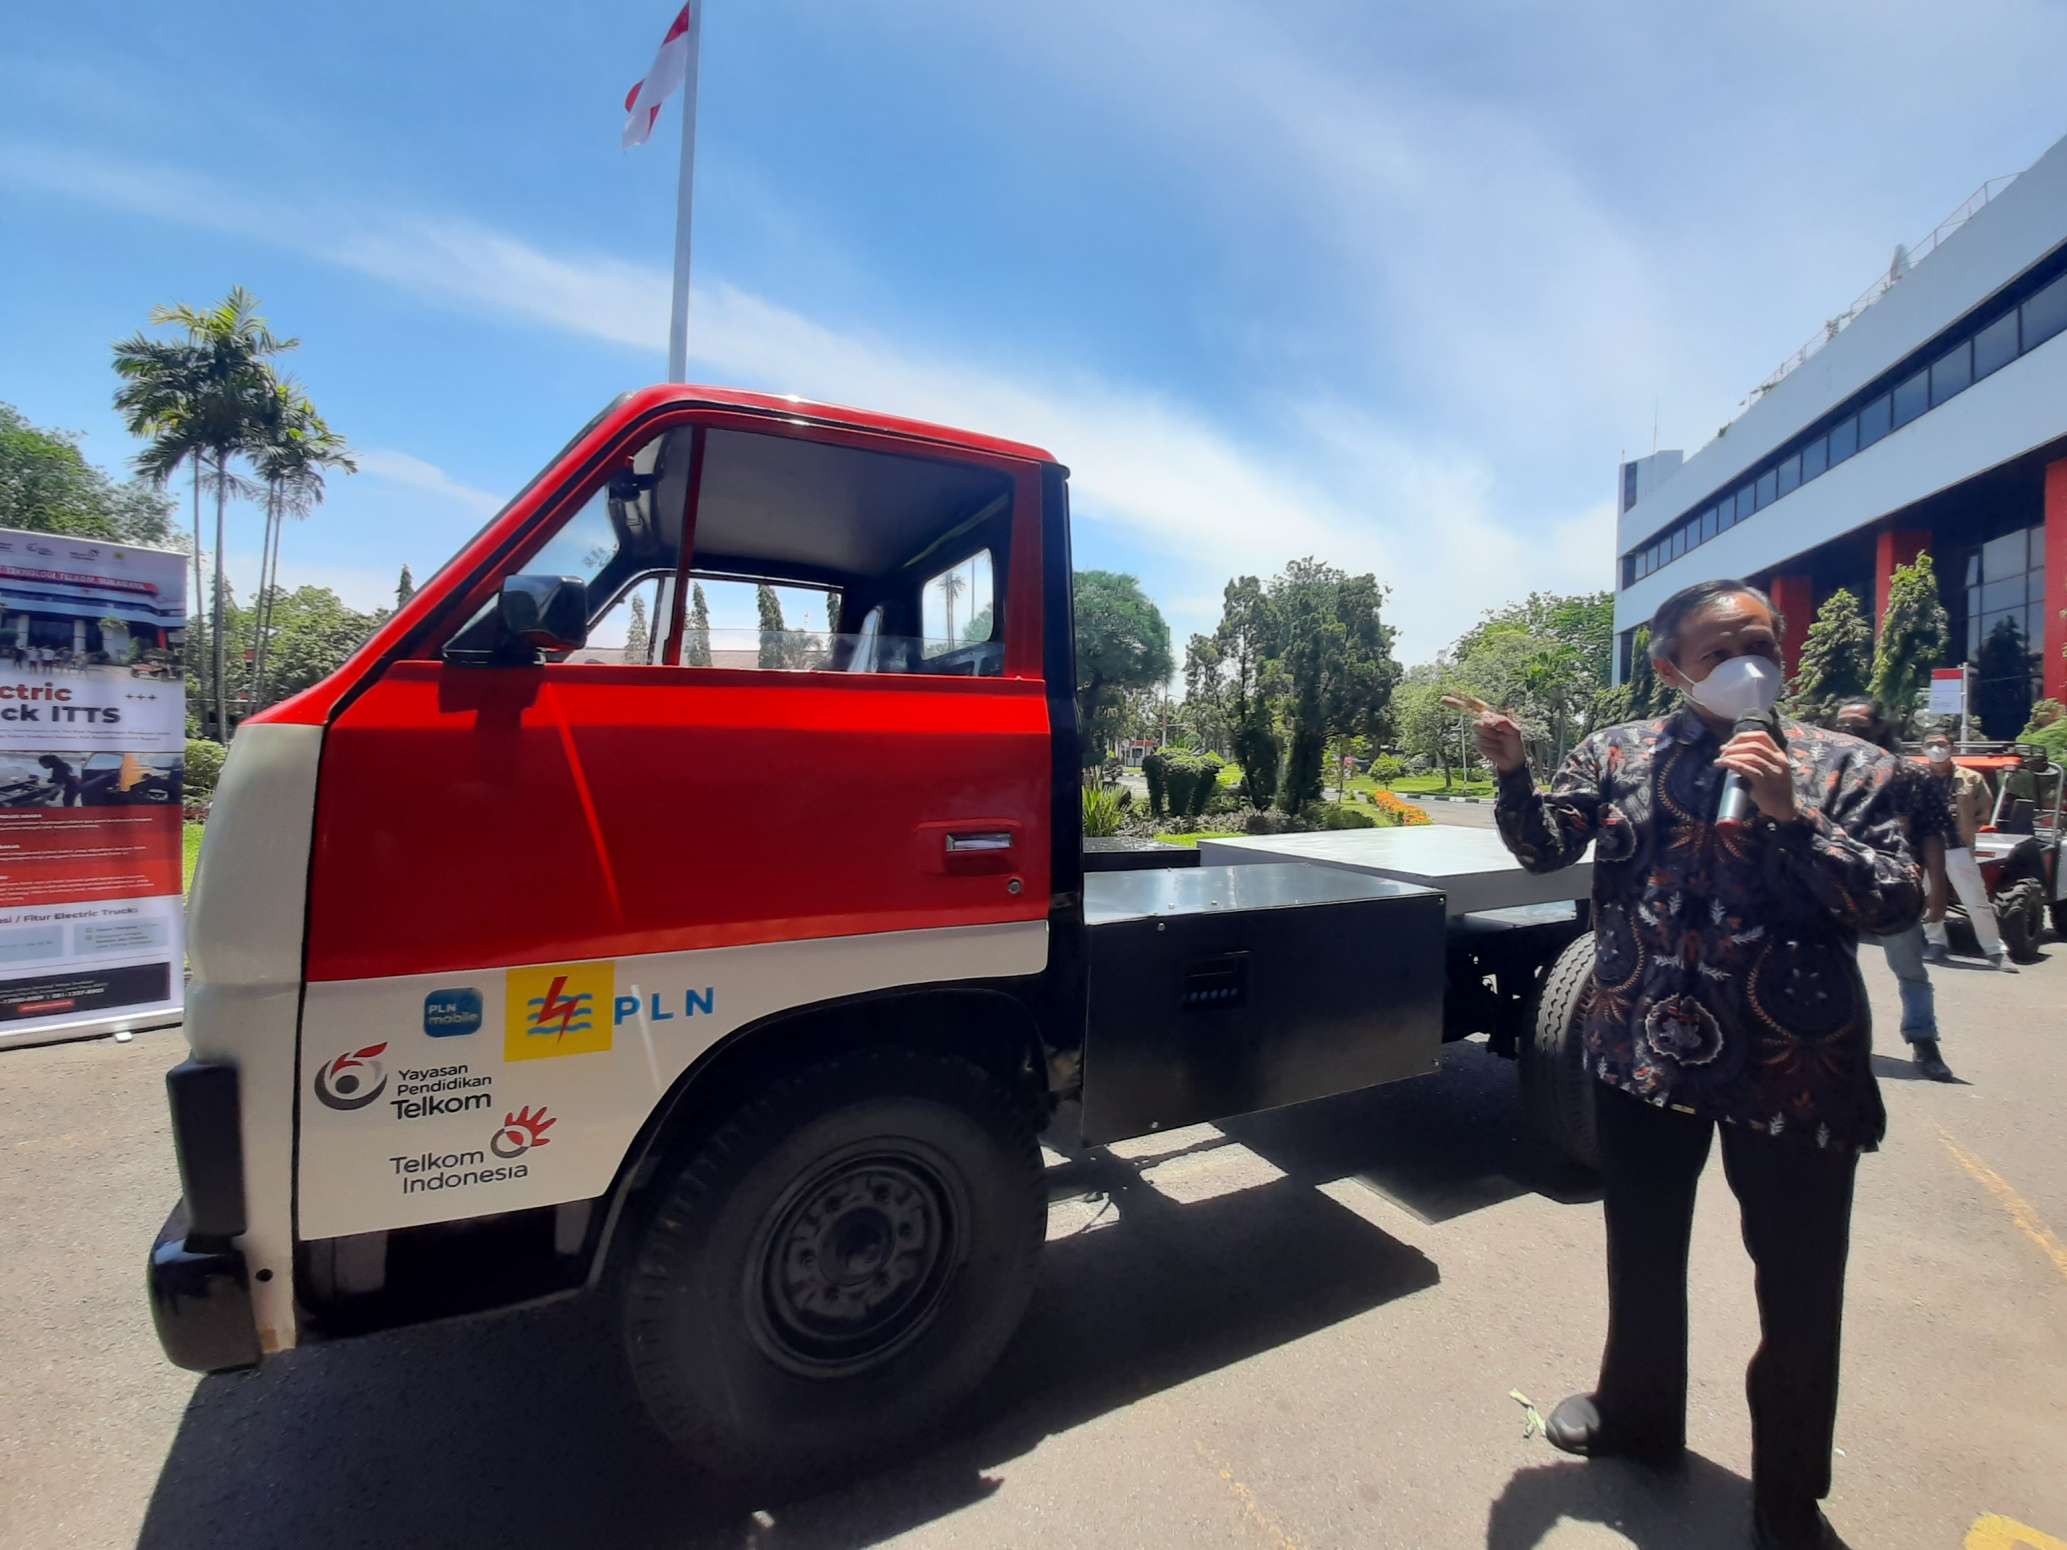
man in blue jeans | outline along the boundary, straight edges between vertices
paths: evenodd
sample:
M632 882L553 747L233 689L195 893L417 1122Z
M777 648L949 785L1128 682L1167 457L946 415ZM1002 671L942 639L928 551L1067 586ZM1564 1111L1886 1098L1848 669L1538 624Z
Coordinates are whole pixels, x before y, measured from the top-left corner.
M1902 1010L1900 1032L1921 1075L1943 1083L1956 1080L1940 1049L1933 990L1926 966L1926 938L1922 920L1897 933L1864 939L1881 944L1890 970L1897 978ZM1905 821L1913 854L1924 873L1928 896L1928 913L1942 915L1947 889L1945 849L1957 840L1956 824L1942 783L1932 779L1924 766L1902 759L1897 767L1892 796ZM1835 718L1837 729L1895 754L1897 739L1880 706L1868 698L1841 705Z

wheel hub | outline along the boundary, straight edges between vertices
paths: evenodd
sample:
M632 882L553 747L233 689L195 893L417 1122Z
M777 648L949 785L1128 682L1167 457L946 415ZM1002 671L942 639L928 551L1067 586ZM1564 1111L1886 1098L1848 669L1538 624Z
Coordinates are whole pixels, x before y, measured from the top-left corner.
M773 1217L762 1258L763 1345L781 1362L826 1376L851 1371L883 1359L929 1319L937 1303L955 1232L946 1194L931 1171L914 1158L877 1156L839 1163L806 1182Z

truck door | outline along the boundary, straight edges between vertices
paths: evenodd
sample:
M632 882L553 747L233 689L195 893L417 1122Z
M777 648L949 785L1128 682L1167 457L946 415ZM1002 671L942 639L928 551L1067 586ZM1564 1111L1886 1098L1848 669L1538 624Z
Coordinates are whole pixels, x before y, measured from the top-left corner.
M451 604L334 717L324 739L310 889L298 1174L299 1235L320 1238L590 1198L607 1190L628 1144L670 1083L726 1033L785 1010L905 984L1027 976L1046 964L1052 761L1042 674L1041 467L885 435L680 407L646 416L544 503L502 559L452 583ZM572 591L576 628L537 651L513 638L501 593L521 573L524 605L560 609Z

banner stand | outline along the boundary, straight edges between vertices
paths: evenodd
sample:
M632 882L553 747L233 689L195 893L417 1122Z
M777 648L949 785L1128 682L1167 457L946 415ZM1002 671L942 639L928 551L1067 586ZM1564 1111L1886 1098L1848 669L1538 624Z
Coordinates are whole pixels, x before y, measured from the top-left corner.
M0 1049L169 1026L181 1021L184 987L182 827L186 711L183 675L186 555L17 530L0 530Z

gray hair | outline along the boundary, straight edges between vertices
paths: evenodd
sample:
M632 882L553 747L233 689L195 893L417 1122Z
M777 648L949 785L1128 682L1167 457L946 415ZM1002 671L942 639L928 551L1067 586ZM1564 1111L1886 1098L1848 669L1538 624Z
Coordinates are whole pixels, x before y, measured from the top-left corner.
M1764 590L1740 579L1715 579L1697 583L1671 595L1659 605L1649 624L1649 654L1653 661L1674 661L1679 638L1689 620L1720 599L1736 596L1749 596L1773 616L1776 637L1784 638L1785 620Z

